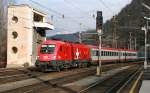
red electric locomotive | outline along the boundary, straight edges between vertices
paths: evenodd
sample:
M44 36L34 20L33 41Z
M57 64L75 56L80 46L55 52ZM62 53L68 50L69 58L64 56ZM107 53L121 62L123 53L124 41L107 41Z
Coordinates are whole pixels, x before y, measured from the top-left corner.
M67 68L75 66L84 66L84 65L86 66L90 60L90 51L89 47L85 46L87 45L81 44L74 44L60 41L52 40L48 40L44 42L43 43L38 50L38 55L37 59L36 64L37 67L43 70L57 70L59 71L60 69Z
M84 67L90 64L97 64L99 61L99 50L97 46L88 45L71 43L59 41L53 40L46 40L40 47L38 50L38 55L36 63L36 66L42 70L55 70L60 71L60 69L72 67ZM102 63L127 62L133 62L137 60L138 60L137 55L137 51L133 50L120 49L106 48L102 48L101 51L101 59Z

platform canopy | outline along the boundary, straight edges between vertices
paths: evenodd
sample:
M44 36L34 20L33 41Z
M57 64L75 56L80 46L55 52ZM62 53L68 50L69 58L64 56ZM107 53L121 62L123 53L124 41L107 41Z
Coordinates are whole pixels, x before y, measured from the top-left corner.
M47 30L53 30L54 28L54 26L52 24L44 22L34 22L34 27L41 28Z

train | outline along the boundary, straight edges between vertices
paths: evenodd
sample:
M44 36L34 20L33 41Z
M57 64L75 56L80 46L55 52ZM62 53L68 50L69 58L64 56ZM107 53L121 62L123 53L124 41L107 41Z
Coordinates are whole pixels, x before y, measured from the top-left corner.
M73 43L61 41L55 40L45 40L40 46L37 51L38 51L37 59L34 65L43 71L55 70L60 71L61 69L73 67L87 67L91 65L95 65L98 64L100 58L102 64L108 63L112 63L117 62L117 63L122 62L134 62L138 59L136 50L120 49L110 48L106 48L102 47L100 52L98 46L82 44L78 43Z

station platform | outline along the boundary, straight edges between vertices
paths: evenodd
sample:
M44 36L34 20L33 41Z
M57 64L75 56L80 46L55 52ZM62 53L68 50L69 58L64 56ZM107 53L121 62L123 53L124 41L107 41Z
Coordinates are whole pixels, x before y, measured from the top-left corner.
M148 68L144 70L142 78L142 82L141 87L139 91L139 93L150 93L150 65L148 65Z

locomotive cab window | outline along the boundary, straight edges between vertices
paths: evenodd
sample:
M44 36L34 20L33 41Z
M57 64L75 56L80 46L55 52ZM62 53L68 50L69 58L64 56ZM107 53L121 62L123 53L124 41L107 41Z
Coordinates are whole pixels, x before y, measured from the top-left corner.
M53 54L54 53L55 45L42 45L41 48L40 52L44 54Z

